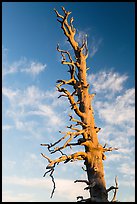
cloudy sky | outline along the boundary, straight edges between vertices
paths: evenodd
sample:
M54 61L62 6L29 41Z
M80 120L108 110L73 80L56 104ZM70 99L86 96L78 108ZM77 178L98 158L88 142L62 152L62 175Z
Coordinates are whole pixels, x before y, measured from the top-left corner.
M74 179L86 179L85 173L82 169L83 161L58 165L54 174L56 185L55 193L51 200L50 196L53 184L49 175L43 176L47 162L40 154L43 153L49 155L45 147L40 146L41 143L49 143L58 140L61 136L59 131L65 131L66 127L69 123L69 118L68 114L72 113L68 101L64 98L57 99L59 95L55 87L57 79L68 79L67 67L61 65L61 55L55 50L58 42L61 48L72 51L60 27L60 23L56 21L56 16L53 10L55 8L62 14L61 5L71 12L74 19L74 25L77 30L76 40L80 41L81 37L87 35L88 40L89 56L87 60L88 71L87 78L90 85L90 93L97 92L93 103L96 125L102 128L98 136L101 144L119 148L120 150L106 153L107 158L104 162L105 176L107 187L114 185L115 176L118 176L119 190L116 198L121 201L135 201L135 104L135 62L135 54L134 49L135 38L134 19L135 15L134 10L134 3L125 2L123 3L93 3L87 2L59 3L51 2L40 3L36 2L28 3L11 2L9 3L2 3L2 106L2 150L3 202L51 202L76 201L76 197L80 195L86 196L89 194L83 190L85 184L74 183ZM51 155L52 158L60 156L58 155ZM67 149L67 153L74 150ZM111 200L112 194L109 195Z

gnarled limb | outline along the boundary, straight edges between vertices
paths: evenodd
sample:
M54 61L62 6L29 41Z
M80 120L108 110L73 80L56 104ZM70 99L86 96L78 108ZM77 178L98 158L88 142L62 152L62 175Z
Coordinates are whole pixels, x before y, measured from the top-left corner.
M75 125L80 125L84 128L87 128L89 126L83 122L72 117L72 115L69 115L70 119L70 121L76 122L77 124Z
M71 63L75 66L75 65L69 52L64 50L62 50L59 48L59 44L57 44L57 51L61 52L62 55L63 53L67 54L69 59ZM63 61L67 60L66 59L64 55L63 56Z
M89 190L89 189L94 187L96 184L96 183L93 179L92 183L90 180L90 182L87 180L75 180L74 183L80 182L85 183L88 185L88 186L83 189L85 190Z
M73 108L75 112L79 117L83 117L84 115L79 109L76 102L75 102L74 98L70 93L69 91L63 88L61 88L57 87L59 92L64 92L68 98L68 100L69 100L72 107L72 110Z
M47 146L48 149L51 154L52 154L65 148L68 146L70 147L72 146L81 145L81 143L77 142L79 143L71 143L70 145L70 143L73 139L74 138L75 138L80 135L81 135L86 131L81 129L76 128L72 128L70 129L77 131L75 132L71 132L69 131L65 133L64 131L63 134L66 134L54 143L46 144L41 144L41 146ZM51 150L52 146L53 147L59 143L63 140L67 138L68 137L70 138L65 142L63 146L59 147L55 147L55 148ZM42 156L44 157L43 154ZM49 159L48 157L47 159Z
M70 161L79 160L85 160L87 156L88 155L84 152L76 152L76 153L69 155L63 155L60 157L54 160L49 159L46 155L42 154L41 155L48 160L49 164L46 168L47 169L53 168L56 164L60 164L59 163L64 161L64 163L66 163Z
M58 88L63 85L65 84L72 85L76 82L75 81L74 79L71 79L67 81L65 80L57 80L56 84L57 83L61 83L56 86Z
M88 52L87 43L86 39L83 40L83 43L81 47L79 47L77 42L76 42L74 38L76 31L76 30L72 24L72 23L74 19L72 17L70 20L70 25L69 25L67 20L69 15L71 14L71 12L67 12L63 6L62 9L63 10L65 15L63 16L58 13L56 9L54 9L56 13L57 17L61 18L62 20L63 21L56 19L61 23L61 27L64 32L65 35L67 36L68 40L73 48L77 59L79 55L85 59L85 61L88 56ZM85 54L82 52L85 48Z
M80 182L85 183L88 185L91 183L87 180L75 180L74 183Z
M108 147L110 148L103 148L104 153L105 152L109 151L118 150L118 148Z
M82 134L83 132L83 130L82 130L78 132L71 132L70 134L70 132L66 134L63 138L63 139L69 135L70 137L69 138L62 147L57 147L53 150L52 151L51 153L54 153L67 147L67 146L71 146L73 144L69 144L75 136L76 138L77 136Z
M115 178L115 185L116 183L114 194L112 199L111 202L116 202L116 195L118 190L118 186L117 175Z
M64 32L64 33L68 38L68 40L71 44L75 51L76 49L77 51L78 45L78 44L75 40L74 38L76 30L72 25L73 18L71 18L70 23L70 25L69 25L67 20L69 15L72 13L68 11L68 12L66 11L64 7L62 7L62 11L63 10L65 15L63 16L58 13L56 9L53 10L56 12L57 17L61 18L63 20L60 20L56 19L61 23L61 27Z
M51 168L51 169L44 173L43 177L45 177L47 173L51 172L50 173L50 176L52 180L53 184L53 190L52 190L50 198L52 198L56 187L54 177L53 176L54 168Z

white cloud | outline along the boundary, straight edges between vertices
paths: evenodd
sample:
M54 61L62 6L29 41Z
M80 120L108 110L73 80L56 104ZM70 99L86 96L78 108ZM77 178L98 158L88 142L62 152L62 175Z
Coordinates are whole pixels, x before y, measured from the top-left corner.
M44 64L37 62L31 62L29 67L27 68L21 69L21 72L25 72L31 74L33 76L35 76L44 71L47 65L45 64Z
M43 158L40 154L39 152L39 154L35 154L30 152L26 152L24 155L24 161L23 159L21 166L22 164L22 169L23 167L24 171L28 172L26 171L33 171L34 167L37 172L38 169L39 173L41 169L43 175L45 173L43 173L45 170L45 161L44 163Z
M120 75L119 73L110 71L111 72L101 71L99 73L91 75L88 75L88 80L92 87L92 93L93 91L97 93L95 100L93 101L93 105L95 109L95 112L98 113L100 119L106 122L107 125L121 125L125 127L122 128L126 128L129 134L135 135L134 134L135 113L135 88L125 89L124 84L124 82L128 79L128 75ZM128 122L128 128L127 128L126 127Z
M83 41L86 41L89 51L89 57L94 57L94 55L98 52L99 48L102 43L103 39L101 38L97 39L94 37L91 38L91 40L90 42L88 36L87 32L83 31L78 31L78 33L77 33L75 38L79 45L80 46L82 46Z
M37 137L38 133L42 132L41 133L45 130L52 131L59 130L58 128L62 127L65 124L62 115L64 110L66 110L64 101L57 98L58 95L54 88L52 91L44 91L33 85L34 86L29 86L25 89L21 90L22 89L16 89L16 90L9 88L3 87L2 91L4 96L8 98L10 104L9 108L3 106L5 110L5 115L11 118L14 122L16 129L23 131L23 130L27 131ZM37 122L32 119L29 122L27 118L35 115L39 116L38 117ZM41 121L40 125L39 123L39 118ZM62 112L60 111L62 108Z
M28 86L26 89L22 90L20 90L20 93L18 98L19 106L32 106L32 107L39 104L44 98L44 92L37 87L33 85L32 86Z
M47 66L47 65L40 62L30 60L25 57L23 57L17 61L12 62L14 63L9 63L7 59L3 55L3 62L2 66L3 72L2 71L3 76L10 75L8 74L13 74L17 73L22 72L29 74L35 77L36 76L42 72L44 71Z
M124 94L117 97L116 97L114 101L110 102L108 101L104 102L102 101L96 102L95 106L98 111L99 117L106 121L106 123L111 124L120 125L124 123L134 124L135 118L135 105L134 107L135 99L135 91L132 87L132 89L128 89Z
M84 40L88 37L85 36L87 35L86 32L82 31L78 31L75 37L75 38L79 45L80 47L82 45L83 41Z
M42 188L42 187L46 186L46 183L45 183L43 178L31 178L23 177L13 176L11 177L7 176L9 177L4 177L3 180L3 184L7 184L5 185L9 184L23 186L27 186L36 187L38 186ZM47 181L50 182L50 179Z
M10 75L8 74L13 74L19 72L22 68L23 67L27 65L27 63L28 63L26 58L25 57L23 58L19 59L21 60L15 61L14 62L10 64L7 60L6 58L3 62L2 71L3 69L3 76Z
M45 202L48 200L50 202L57 202L57 199L59 195L60 199L64 200L67 202L76 202L76 197L80 195L84 196L84 198L87 198L89 194L88 193L88 192L83 190L86 185L81 183L74 183L74 181L66 179L55 179L56 185L55 193L54 194L53 199L51 199L47 200L50 195L52 188L52 183L50 179L48 178L29 178L13 176L14 177L8 177L3 179L3 183L7 185L12 184L12 192L11 190L5 191L2 192L2 201L5 202L37 202L38 200L38 194L40 198L40 200L38 201ZM127 187L134 188L135 184L136 183L132 180L128 180L124 181L119 180L118 182L119 186L120 189L124 187ZM17 186L18 189L22 189L21 186L25 186L26 191L21 193L17 192L17 190L14 190L14 186ZM128 201L130 202L135 200L134 196L128 196ZM33 189L36 189L38 193L37 198L36 197ZM118 197L120 197L119 193L120 191L119 189L118 193ZM43 193L43 188L44 190L44 196ZM31 187L31 191L29 190Z
M33 86L28 86L27 88L23 90L19 89L13 89L5 87L2 88L2 94L8 98L10 102L10 103L15 104L21 107L22 106L32 106L32 107L37 105L37 106L44 102L45 101L51 105L55 108L56 106L60 106L61 107L65 105L66 104L66 100L65 99L63 100L62 98L58 99L59 94L60 95L55 89L51 90L44 91L40 89L36 86L32 85Z
M15 194L14 192L10 191L3 191L2 194L2 202L33 202L33 195L32 195L29 193L17 193Z
M119 75L119 73L110 71L109 72L105 71L101 71L96 74L92 74L87 76L88 81L91 85L96 93L107 93L108 91L112 91L110 92L114 93L122 91L123 87L123 82L125 82L126 81L128 77L125 75Z
M8 99L12 101L17 95L18 93L18 91L13 90L10 88L2 87L2 94L8 98Z
M119 166L121 167L118 167L119 171L123 174L130 175L135 175L135 167L133 161L129 162L131 161L127 161L127 163L123 163Z
M55 111L53 111L53 109L48 105L40 105L39 108L42 114L46 115L50 120L51 124L51 126L52 126L56 125L54 126L62 124L63 122L61 118L60 119L59 114L55 113Z
M61 200L62 197L68 201L76 201L76 197L80 195L82 195L87 198L88 194L89 193L83 190L86 185L82 183L74 183L74 181L73 180L56 178L55 177L56 187L54 195L54 199L59 196ZM50 178L46 178L46 181L45 178L29 178L13 176L14 177L4 177L3 180L3 184L10 185L8 184L17 185L19 189L21 185L22 186L25 186L27 192L27 187L36 188L40 190L41 189L45 189L45 193L47 189L48 191L52 189L52 185L53 185ZM19 203L20 202L22 201L22 197L18 198ZM32 199L32 198L33 197L29 198ZM6 199L6 195L5 198ZM4 200L6 201L8 200Z
M91 58L97 53L102 42L103 41L102 38L101 38L97 40L96 41L95 37L92 37L91 42L91 46L89 43L90 48L89 46L89 52L90 54L89 55Z
M112 162L116 161L117 162L121 160L127 159L129 157L121 154L109 153L105 156L107 156L107 158L105 162L106 163L107 161L107 163L111 161Z

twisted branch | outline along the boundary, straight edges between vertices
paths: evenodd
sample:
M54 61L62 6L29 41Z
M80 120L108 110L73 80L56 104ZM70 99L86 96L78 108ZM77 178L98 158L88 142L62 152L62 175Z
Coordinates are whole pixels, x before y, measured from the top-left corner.
M96 182L95 181L91 182L90 180L90 182L86 180L75 180L74 183L79 182L86 183L88 186L83 189L85 190L89 190L89 189L94 187L96 184Z
M67 132L64 136L54 143L52 144L53 143L47 144L41 144L41 146L47 146L50 153L52 154L65 148L68 146L72 147L70 146L74 145L80 145L80 143L71 143L71 144L69 143L73 140L74 136L75 138L80 135L84 133L85 130L81 130L77 129L77 132ZM63 146L54 148L54 150L51 150L50 148L55 146L57 144L63 140L68 137L69 136L70 136L68 140L65 142ZM50 160L51 159L47 158L49 161L50 163Z
M51 168L51 169L44 173L43 177L45 177L47 173L51 172L50 175L51 178L53 183L53 190L52 190L50 198L52 198L56 187L54 177L53 176L54 168Z
M72 117L72 115L69 115L70 119L70 121L76 122L77 124L75 125L80 125L84 128L87 128L89 126L83 122Z
M68 97L68 101L69 100L72 107L72 110L73 108L75 112L79 117L83 117L84 115L79 109L76 102L75 101L73 96L71 95L73 94L69 94L71 93L67 90L66 89L57 87L59 92L61 92L66 93L64 94Z
M74 183L80 182L85 183L88 185L90 184L90 182L86 180L75 180Z
M118 189L118 183L117 179L118 179L116 175L115 179L115 183L116 185L113 197L111 201L112 202L116 202L116 196Z
M87 153L83 152L76 152L76 153L69 155L63 155L60 157L54 160L50 160L47 156L42 153L41 154L43 157L47 159L49 163L46 168L46 169L50 169L53 168L56 164L60 164L59 163L64 161L64 163L66 163L70 161L81 160L85 160L87 156Z

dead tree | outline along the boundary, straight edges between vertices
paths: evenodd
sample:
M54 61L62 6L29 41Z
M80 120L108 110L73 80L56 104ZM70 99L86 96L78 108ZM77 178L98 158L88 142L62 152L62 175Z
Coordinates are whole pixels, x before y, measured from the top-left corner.
M52 198L55 188L55 183L53 175L54 170L57 164L62 162L66 163L72 161L80 160L84 160L84 164L86 169L87 176L87 180L77 180L74 182L83 182L88 186L84 189L89 191L89 198L85 199L81 196L77 197L77 202L116 202L116 195L118 187L117 178L115 179L116 187L112 186L108 189L106 189L106 184L104 175L103 160L106 160L105 152L114 150L118 149L110 147L108 149L105 144L103 147L98 140L98 133L101 128L96 127L94 117L94 113L92 105L92 101L95 95L94 93L89 93L89 85L87 81L87 69L86 61L88 54L87 39L83 37L81 44L77 42L75 38L76 30L73 25L73 16L68 23L68 18L71 12L67 11L62 6L63 15L59 14L55 8L54 10L57 16L57 20L60 24L63 31L74 52L74 60L69 51L63 50L57 44L57 51L61 53L62 57L61 63L68 66L70 75L70 80L57 80L57 89L60 93L59 97L66 97L71 105L71 109L73 110L77 117L75 118L69 114L70 120L74 123L68 127L71 130L63 134L65 135L54 143L46 144L41 144L42 146L46 146L51 154L58 152L62 153L60 157L54 160L52 160L48 157L42 153L42 156L47 159L49 163L46 168L48 171L44 175L44 176L49 172L54 185L51 196ZM83 151L74 153L70 155L67 155L62 152L64 148L71 147L76 147L79 145L83 146ZM110 201L108 199L108 193L112 190L114 190L114 198ZM70 86L74 89L72 93L67 89L63 87ZM59 147L55 146L64 140L64 145ZM76 142L73 141L76 140Z

